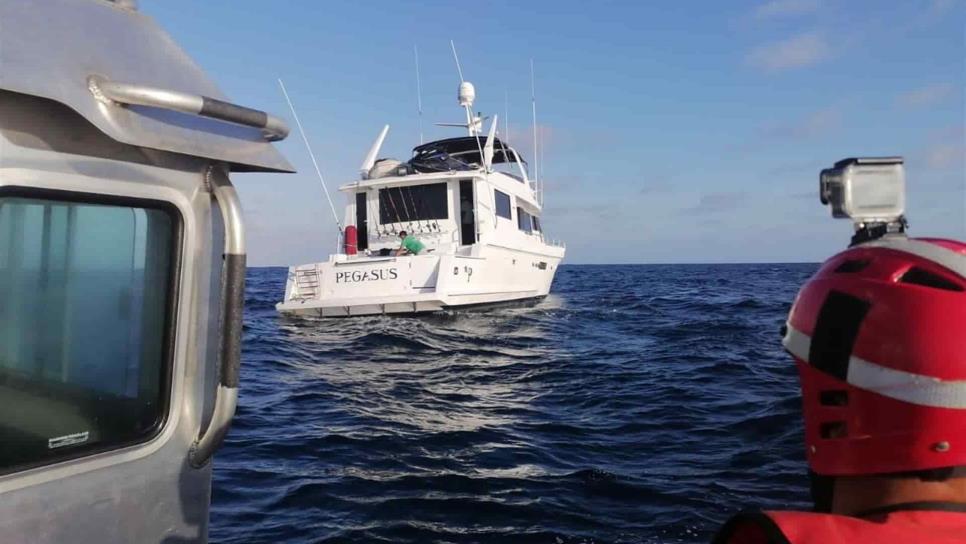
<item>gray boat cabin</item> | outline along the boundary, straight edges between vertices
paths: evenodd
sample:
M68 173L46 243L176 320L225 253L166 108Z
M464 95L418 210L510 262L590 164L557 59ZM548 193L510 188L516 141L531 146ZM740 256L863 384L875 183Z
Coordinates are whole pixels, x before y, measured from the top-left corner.
M11 543L97 542L101 543L206 542L213 456L230 426L237 398L245 263L245 242L240 203L229 178L232 172L293 170L271 143L288 135L286 123L264 112L232 103L166 33L129 0L0 0L0 353L0 542Z

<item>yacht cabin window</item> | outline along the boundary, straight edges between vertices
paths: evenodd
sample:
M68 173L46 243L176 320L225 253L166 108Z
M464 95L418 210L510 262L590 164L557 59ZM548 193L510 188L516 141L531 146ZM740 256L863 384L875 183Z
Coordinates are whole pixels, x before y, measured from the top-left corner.
M517 211L518 227L520 230L530 234L532 231L531 215L527 212L521 207L517 207Z
M533 215L532 217L531 215L532 223L532 230L535 232L542 232L540 222L540 218L537 216Z
M180 240L180 218L171 206L151 201L62 201L59 193L17 193L0 189L0 322L0 474L145 441L159 431L167 408L177 251Z
M494 196L496 212L497 216L506 218L507 219L512 219L511 212L511 203L509 195L498 190L494 190Z
M380 224L384 224L443 219L448 219L448 213L447 182L422 185L384 188L379 190L379 210Z

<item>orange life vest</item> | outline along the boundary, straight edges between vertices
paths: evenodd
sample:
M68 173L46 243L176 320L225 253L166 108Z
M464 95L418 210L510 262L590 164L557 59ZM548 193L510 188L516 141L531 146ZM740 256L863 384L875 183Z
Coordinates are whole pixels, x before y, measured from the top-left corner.
M966 505L934 505L912 505L907 509L892 510L859 518L841 515L786 511L743 513L731 518L722 528L713 541L714 544L837 544L841 543L860 544L900 544L904 543L923 544L966 544Z

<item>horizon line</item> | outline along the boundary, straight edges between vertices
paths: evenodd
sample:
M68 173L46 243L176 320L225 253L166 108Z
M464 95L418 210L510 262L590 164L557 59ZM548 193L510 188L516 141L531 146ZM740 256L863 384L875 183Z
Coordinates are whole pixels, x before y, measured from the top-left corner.
M562 263L558 266L675 266L690 265L697 266L720 265L773 265L804 264L821 264L821 261L729 261L727 262L625 262L603 263ZM248 265L247 268L287 268L300 265Z

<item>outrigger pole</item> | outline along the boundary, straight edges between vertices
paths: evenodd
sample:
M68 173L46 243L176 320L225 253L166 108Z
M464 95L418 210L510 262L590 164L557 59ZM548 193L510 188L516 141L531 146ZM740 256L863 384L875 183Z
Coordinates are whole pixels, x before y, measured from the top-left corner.
M508 147L510 145L509 138L509 125L508 118L509 120L508 109L508 90L505 89L505 105L504 132L502 140Z
M424 144L423 128L422 115L423 113L421 99L421 88L419 64L418 51L418 47L414 44L414 51L416 75L417 99L417 106L419 137L420 145Z
M279 77L278 81L281 89L291 111L302 138L310 157L329 204L340 235L340 242L344 230L325 182L319 166L293 104L282 81Z
M534 75L534 63L531 57L530 62L531 88L532 116L533 122L533 161L534 163L533 174L535 189L537 200L542 206L542 192L540 184L540 177L538 168L539 164L538 145L536 107Z

